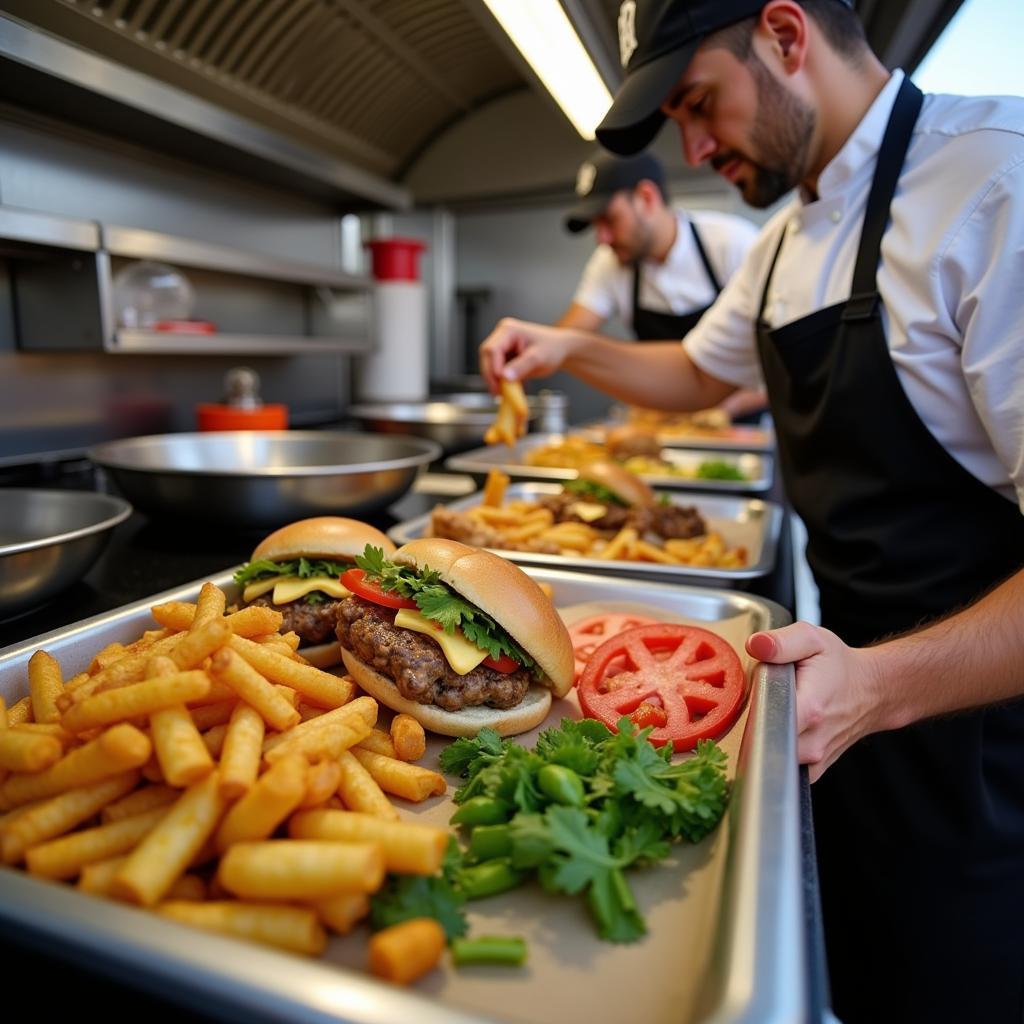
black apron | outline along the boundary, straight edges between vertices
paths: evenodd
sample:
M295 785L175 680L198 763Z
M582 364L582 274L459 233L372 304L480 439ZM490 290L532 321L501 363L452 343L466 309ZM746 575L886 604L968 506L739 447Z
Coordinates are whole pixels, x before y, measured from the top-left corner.
M711 304L688 314L680 315L641 308L639 304L639 295L641 278L640 263L634 264L632 299L632 329L638 341L681 339L694 327ZM704 248L695 224L690 220L690 227L699 256L717 296L721 292L722 287Z
M834 1009L843 1022L1018 1022L1024 1006L1024 702L1018 700L871 736L849 748L812 789L824 921ZM820 589L822 622L851 645L859 646L949 613L970 602L1024 565L1024 523L1018 508L960 466L924 426L902 389L886 342L876 281L883 232L923 96L907 78L901 87L881 148L865 215L850 299L774 330L763 321L768 291L785 232L772 261L759 313L758 345L778 438L780 466L789 498L808 528L807 555Z

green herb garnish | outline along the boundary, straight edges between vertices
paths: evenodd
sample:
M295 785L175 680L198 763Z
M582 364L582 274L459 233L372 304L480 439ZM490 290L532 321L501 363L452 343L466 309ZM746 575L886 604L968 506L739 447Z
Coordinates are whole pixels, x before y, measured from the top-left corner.
M563 485L564 489L584 499L590 499L598 503L606 505L613 504L622 507L628 507L630 503L602 484L582 479L568 480Z
M245 564L233 575L234 583L243 588L254 582L278 576L290 576L305 578L324 576L336 579L353 566L348 563L342 563L334 561L301 558L292 561L278 562L266 559L258 559ZM312 591L304 597L305 604L316 605L335 598L320 591Z
M700 463L697 470L696 477L703 479L709 479L742 481L747 479L746 475L733 464L720 460L708 460Z

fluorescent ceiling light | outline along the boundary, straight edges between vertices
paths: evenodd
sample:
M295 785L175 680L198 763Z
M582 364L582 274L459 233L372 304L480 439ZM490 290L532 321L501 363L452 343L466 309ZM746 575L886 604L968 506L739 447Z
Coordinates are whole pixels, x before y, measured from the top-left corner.
M486 5L581 136L592 141L598 125L611 105L612 97L558 0L483 0Z

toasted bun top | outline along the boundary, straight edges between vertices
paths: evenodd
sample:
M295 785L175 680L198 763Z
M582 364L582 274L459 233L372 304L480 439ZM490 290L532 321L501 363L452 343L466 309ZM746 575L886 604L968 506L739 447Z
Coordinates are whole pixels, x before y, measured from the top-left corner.
M396 547L382 532L367 524L349 518L324 516L305 519L283 526L266 537L253 551L251 560L268 559L275 561L285 561L301 557L351 560L357 555L361 555L368 544L383 548L385 555L391 556Z
M616 463L599 461L584 465L578 471L578 478L587 481L601 485L620 497L630 505L651 506L655 504L655 495L651 488L639 477Z
M420 569L428 568L438 572L442 580L463 597L493 618L539 665L554 693L560 697L569 692L573 683L575 663L572 643L564 623L550 600L533 580L517 566L496 554L446 539L422 538L405 544L394 553L393 561Z

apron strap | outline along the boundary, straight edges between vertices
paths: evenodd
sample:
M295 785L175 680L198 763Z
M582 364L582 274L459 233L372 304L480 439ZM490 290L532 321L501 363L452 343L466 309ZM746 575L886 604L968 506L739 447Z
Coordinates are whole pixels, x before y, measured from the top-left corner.
M783 224L778 243L770 264L763 288L759 307L757 317L755 322L761 324L765 323L764 316L768 295L778 259L781 253L789 225L788 222Z
M872 186L867 203L855 267L850 298L842 314L842 320L847 322L869 320L874 316L881 300L877 287L877 272L882 238L890 220L890 207L903 166L909 144L923 101L923 94L907 76L902 83L882 141Z
M691 217L689 224L698 253L717 296L721 293L722 287L703 245L695 223Z

